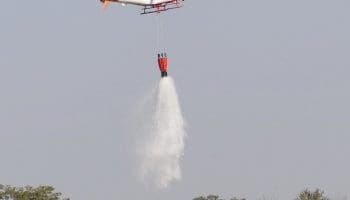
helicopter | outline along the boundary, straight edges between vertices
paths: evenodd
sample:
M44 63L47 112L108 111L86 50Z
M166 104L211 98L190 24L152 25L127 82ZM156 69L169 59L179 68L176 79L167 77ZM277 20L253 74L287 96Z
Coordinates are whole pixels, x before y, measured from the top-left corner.
M103 4L103 9L107 9L110 3L119 3L123 5L124 6L129 4L132 5L141 6L142 8L141 14L145 14L158 13L166 11L173 9L181 8L183 5L183 1L185 0L100 0Z

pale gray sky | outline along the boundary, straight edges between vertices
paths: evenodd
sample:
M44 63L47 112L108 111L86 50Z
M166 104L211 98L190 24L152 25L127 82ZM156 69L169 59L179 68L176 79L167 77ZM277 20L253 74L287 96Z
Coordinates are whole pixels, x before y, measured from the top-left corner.
M139 16L137 7L122 7L114 4L107 12L102 12L98 1L70 0L48 1L1 1L0 9L0 183L22 185L50 184L74 200L105 199L189 200L198 195L212 193L229 197L234 195L255 199L265 196L280 199L291 199L302 189L320 187L333 197L350 196L350 105L350 56L350 1L346 0L256 0L186 1L185 7L159 16L164 25L165 36L162 44L168 52L170 59L169 73L174 77L188 126L188 136L183 165L183 180L162 191L147 190L135 181L133 151L134 136L131 132L130 113L160 76L156 64L156 16Z

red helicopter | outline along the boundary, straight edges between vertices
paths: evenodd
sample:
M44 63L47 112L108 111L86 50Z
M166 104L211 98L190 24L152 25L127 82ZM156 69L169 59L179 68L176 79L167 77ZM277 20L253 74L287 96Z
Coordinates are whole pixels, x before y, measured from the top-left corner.
M120 3L123 5L131 4L132 5L143 6L141 14L145 14L158 13L173 9L181 8L183 6L182 4L184 0L100 0L103 4L103 8L106 9L111 2L114 3Z

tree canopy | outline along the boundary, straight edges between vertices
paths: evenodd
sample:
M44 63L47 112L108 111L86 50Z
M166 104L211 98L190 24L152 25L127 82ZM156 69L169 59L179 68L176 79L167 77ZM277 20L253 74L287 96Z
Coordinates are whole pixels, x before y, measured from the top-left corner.
M304 190L298 194L297 198L293 199L296 200L330 200L329 198L324 195L324 191L317 189L314 191L308 190L310 189L306 189ZM207 196L200 196L193 199L194 200L224 200L217 195L209 195ZM245 198L241 198L233 197L234 198L230 198L230 200L246 200Z
M200 196L193 199L194 200L225 200L221 198L217 195L209 195L207 196ZM229 200L245 200L245 198L240 198L234 197Z
M54 187L50 186L42 186L34 187L30 186L22 187L14 187L6 185L1 185L0 183L0 200L70 200L67 198L63 198L61 197L62 193L56 192L55 191Z
M324 191L323 191L319 189L314 190L316 191L311 191L308 189L306 189L302 191L295 200L330 200L329 198L324 195Z

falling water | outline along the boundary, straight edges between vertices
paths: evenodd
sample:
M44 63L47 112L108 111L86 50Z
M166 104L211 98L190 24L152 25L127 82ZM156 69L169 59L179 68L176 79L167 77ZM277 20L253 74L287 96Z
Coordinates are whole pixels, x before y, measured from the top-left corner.
M142 162L141 167L141 175L143 180L147 183L152 183L158 188L166 188L172 181L181 179L181 173L180 162L184 152L184 141L186 134L185 129L185 125L178 98L175 85L173 79L170 77L166 77L161 79L155 91L152 96L152 104L153 104L151 124L144 144L141 153Z

